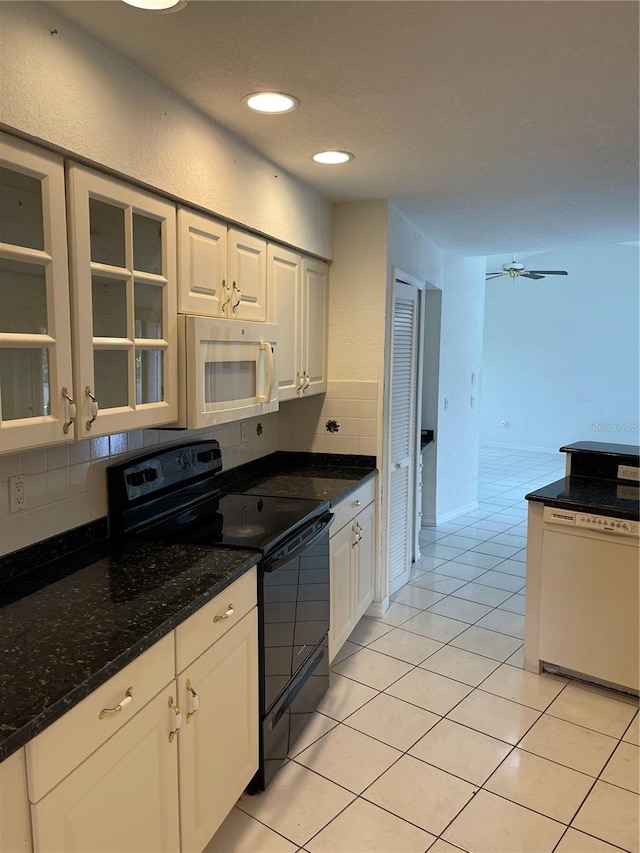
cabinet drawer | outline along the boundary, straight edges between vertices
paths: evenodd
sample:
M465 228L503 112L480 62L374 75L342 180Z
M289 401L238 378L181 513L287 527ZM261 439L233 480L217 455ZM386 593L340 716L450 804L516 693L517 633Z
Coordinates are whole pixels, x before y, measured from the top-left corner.
M34 804L135 715L175 677L173 635L169 634L97 689L26 745L29 797ZM125 698L130 688L132 700L120 711L105 714L100 718L101 710L116 708Z
M339 503L332 507L332 511L334 514L334 521L331 530L331 536L335 535L341 528L357 515L359 511L370 503L375 499L377 477L372 477L343 499Z
M238 623L243 616L257 605L257 569L253 567L221 593L175 629L175 634L177 674L205 651L231 628Z

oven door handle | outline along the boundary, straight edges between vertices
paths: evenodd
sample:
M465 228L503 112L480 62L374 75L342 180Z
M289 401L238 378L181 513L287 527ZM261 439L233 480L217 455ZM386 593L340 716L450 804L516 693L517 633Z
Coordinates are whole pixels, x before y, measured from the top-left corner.
M263 570L270 573L276 571L293 559L307 551L309 547L316 543L324 534L333 522L334 517L332 513L328 512L321 518L321 524L311 538L305 540L299 544L299 546L286 553L286 555L270 560L263 561ZM277 552L280 553L280 547Z

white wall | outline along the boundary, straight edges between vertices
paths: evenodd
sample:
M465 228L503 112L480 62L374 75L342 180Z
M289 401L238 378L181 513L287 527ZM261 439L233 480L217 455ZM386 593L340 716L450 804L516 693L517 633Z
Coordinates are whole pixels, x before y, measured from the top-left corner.
M531 257L526 264L535 269L566 269L568 277L548 277L539 281L500 278L487 282L482 382L481 435L483 441L555 452L561 445L582 439L637 444L640 415L639 278L638 247L623 245L586 245L560 248ZM499 427L502 418L508 425Z
M205 116L148 75L56 13L52 6L37 2L1 2L0 15L0 123L34 139L43 140L62 151L123 174L150 187L203 208L283 242L326 258L331 257L331 208L326 199L273 164L241 140Z

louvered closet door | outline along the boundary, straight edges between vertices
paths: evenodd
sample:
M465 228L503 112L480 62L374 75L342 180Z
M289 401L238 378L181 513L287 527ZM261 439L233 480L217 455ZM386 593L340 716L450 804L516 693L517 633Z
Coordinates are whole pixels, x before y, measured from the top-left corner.
M418 289L396 281L395 290L392 350L392 387L391 392L390 481L389 564L389 594L393 593L408 581L412 558L413 502L415 471L417 372L418 368L417 349L419 316L418 307Z

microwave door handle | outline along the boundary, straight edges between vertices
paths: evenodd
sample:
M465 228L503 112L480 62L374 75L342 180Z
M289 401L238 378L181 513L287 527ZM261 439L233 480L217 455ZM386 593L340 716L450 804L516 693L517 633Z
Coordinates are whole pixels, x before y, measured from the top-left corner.
M259 345L259 349L265 353L267 368L267 372L265 380L264 394L257 394L257 401L260 403L265 403L269 402L271 389L273 378L273 355L270 342L261 342Z

